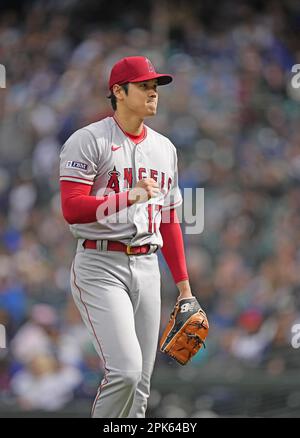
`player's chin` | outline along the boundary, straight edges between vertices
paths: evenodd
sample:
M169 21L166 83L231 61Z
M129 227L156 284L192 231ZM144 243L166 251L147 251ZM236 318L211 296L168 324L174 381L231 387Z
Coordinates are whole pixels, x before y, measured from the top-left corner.
M148 105L146 109L147 116L152 116L156 114L157 110L157 106L155 105Z

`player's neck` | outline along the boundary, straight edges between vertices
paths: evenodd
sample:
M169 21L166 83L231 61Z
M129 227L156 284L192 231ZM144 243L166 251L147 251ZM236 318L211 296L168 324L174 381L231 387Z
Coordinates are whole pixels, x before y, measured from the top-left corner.
M144 124L143 123L143 119L140 119L138 116L134 115L123 114L121 111L115 111L114 116L114 117L116 121L122 129L124 131L130 134L135 135L139 135L142 133Z

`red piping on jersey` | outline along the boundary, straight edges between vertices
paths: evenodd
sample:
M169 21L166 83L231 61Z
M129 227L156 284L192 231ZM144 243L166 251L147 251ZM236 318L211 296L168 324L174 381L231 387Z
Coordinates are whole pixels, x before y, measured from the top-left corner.
M91 416L93 416L96 405L97 402L101 394L101 392L103 388L108 382L108 377L107 377L110 371L107 367L105 359L100 342L98 338L90 317L86 304L83 300L82 298L82 294L81 290L77 284L76 281L76 276L74 266L74 262L73 260L72 269L74 278L74 282L73 280L75 286L79 292L80 299L86 311L88 319L97 342L101 353L102 354L105 372L103 380L103 383L101 383L98 389L96 396L96 398L93 405L92 410Z
M187 280L189 279L187 270L183 239L182 232L177 215L176 210L171 208L170 212L169 221L164 223L164 214L162 211L162 221L160 225L160 232L162 236L163 242L163 246L161 250L168 266L171 272L173 278L176 284L181 281Z
M60 178L61 181L63 177L64 178L67 178L78 179L86 181L88 181L93 184L93 180L87 179L88 178L83 178L79 176L78 177L74 176L65 175L61 175Z
M152 205L150 204L149 203L147 208L148 212L148 216L149 220L148 231L150 234L152 231Z
M113 115L112 119L113 118L115 122L124 134L132 141L133 141L136 145L142 142L147 136L147 130L145 125L143 125L143 129L140 135L134 135L123 130L123 129Z
M180 200L176 202L168 205L167 206L163 206L162 208L163 210L168 207L172 207L172 208L180 202L182 202Z

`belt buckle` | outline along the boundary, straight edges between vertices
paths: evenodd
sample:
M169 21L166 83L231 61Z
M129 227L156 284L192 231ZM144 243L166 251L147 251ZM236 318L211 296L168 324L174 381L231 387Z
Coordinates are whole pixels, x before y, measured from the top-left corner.
M135 253L133 252L132 251L132 247L129 245L127 245L126 248L126 254L128 255L132 255Z

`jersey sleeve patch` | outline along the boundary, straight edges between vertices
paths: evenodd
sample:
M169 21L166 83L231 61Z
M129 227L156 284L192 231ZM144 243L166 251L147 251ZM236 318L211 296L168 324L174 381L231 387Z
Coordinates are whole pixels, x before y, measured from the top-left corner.
M64 144L60 153L60 176L61 180L80 182L87 184L92 185L98 172L99 154L99 148L94 136L86 129L82 128L71 135Z
M87 171L88 167L88 164L77 161L70 161L70 160L66 162L65 168L70 168L79 169L83 171Z

